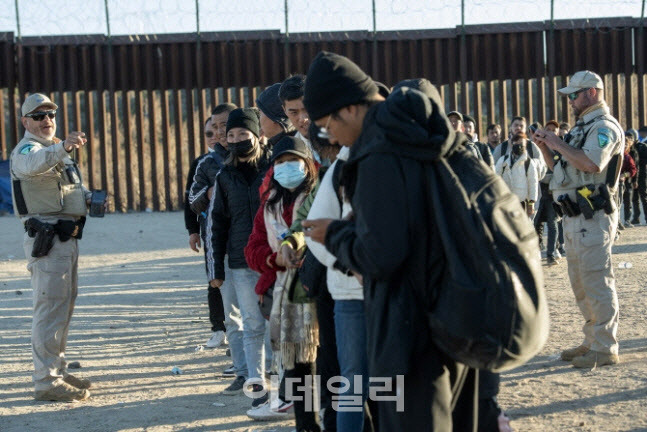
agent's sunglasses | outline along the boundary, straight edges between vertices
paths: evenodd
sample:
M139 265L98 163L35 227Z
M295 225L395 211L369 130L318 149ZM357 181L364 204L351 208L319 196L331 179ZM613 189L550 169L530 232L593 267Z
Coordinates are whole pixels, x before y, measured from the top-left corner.
M40 112L36 112L25 115L25 117L29 117L38 122L42 121L46 116L50 119L54 119L56 116L56 110L51 110L53 111Z
M589 90L589 88L585 88L569 94L566 96L572 101L576 100L578 98L579 94L587 90Z

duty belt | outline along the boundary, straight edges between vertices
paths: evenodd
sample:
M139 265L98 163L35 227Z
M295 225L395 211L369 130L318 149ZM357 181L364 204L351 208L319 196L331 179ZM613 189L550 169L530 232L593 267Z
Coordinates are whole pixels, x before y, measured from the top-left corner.
M615 203L611 196L611 193L608 185L604 184L597 187L598 194L595 194L596 189L596 185L587 185L576 190L576 201L574 202L567 193L558 197L556 202L553 202L553 206L557 214L561 217L575 217L583 214L586 219L591 219L596 211L603 210L607 214L612 214L615 210Z
M59 236L60 241L64 242L72 238L81 239L86 218L82 216L78 221L60 220L55 224L44 223L34 218L28 219L25 224L25 230L30 238L34 238L39 231L51 231Z

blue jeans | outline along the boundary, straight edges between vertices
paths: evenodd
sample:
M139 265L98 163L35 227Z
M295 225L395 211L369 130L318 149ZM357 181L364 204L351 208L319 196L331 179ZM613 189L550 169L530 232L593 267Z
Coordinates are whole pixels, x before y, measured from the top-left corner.
M547 241L547 257L554 257L556 247L559 246L556 242L557 240L557 234L558 228L557 215L552 204L552 194L551 199L546 203L547 207L546 210L547 226L548 230Z
M350 412L343 410L337 410L337 432L352 432L363 431L364 413L363 407L367 397L369 380L367 366L366 339L366 329L364 309L364 302L360 300L336 300L334 307L335 330L337 343L337 352L341 375L347 379L350 383L348 390L340 395L356 395L362 393L362 404L357 412ZM361 376L362 388L356 390L354 385L355 375ZM343 404L348 407L350 403Z
M231 351L237 376L245 376L249 378L262 378L264 369L263 350L266 323L257 304L258 298L253 289L259 277L257 273L247 268L241 269L231 269L221 288L226 318L225 323ZM242 323L233 328L235 334L231 333L228 324L231 325L232 320L229 312L235 305L239 306Z
M236 375L246 377L248 373L246 360L243 345L243 324L237 299L232 285L226 282L231 279L231 271L226 262L225 267L225 283L220 288L225 316L224 324L231 353L232 360Z

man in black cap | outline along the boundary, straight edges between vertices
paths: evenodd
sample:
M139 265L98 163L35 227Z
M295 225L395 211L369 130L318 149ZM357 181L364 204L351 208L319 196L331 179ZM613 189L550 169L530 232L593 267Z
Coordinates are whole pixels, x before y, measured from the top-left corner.
M464 118L460 112L456 111L452 111L447 114L450 123L456 132L465 133ZM464 145L469 150L480 160L484 160L478 148L474 143L470 134L466 134L467 138Z
M279 94L281 83L275 83L267 88L260 94L256 100L256 104L260 111L260 124L263 135L268 138L268 145L270 149L285 135L294 135L296 132L294 128L283 109Z
M313 61L307 75L304 103L312 119L332 142L351 147L341 181L346 199L350 201L354 212L351 220L318 219L303 222L306 234L326 247L339 260L336 265L360 276L363 281L367 337L368 370L371 377L391 377L392 391L387 391L389 401L378 397L379 429L387 431L449 430L472 430L474 423L475 384L467 369L439 352L432 342L425 311L442 274L443 253L433 219L432 203L425 202L425 170L429 162L439 157L455 145L464 145L465 135L455 133L444 113L438 92L434 89L432 97L408 88L398 89L384 102L372 80L355 64L345 57L322 51ZM465 387L454 385L464 379Z
M494 170L494 161L489 144L478 141L478 135L476 131L476 123L474 118L468 115L464 115L463 118L464 130L469 139L473 142L475 146L478 150L481 156L483 161Z

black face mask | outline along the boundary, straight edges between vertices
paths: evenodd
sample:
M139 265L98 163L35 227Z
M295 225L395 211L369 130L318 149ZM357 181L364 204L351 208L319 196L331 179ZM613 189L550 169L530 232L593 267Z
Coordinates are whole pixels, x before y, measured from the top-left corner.
M522 155L525 151L525 146L522 144L513 144L512 147L512 153L518 156Z
M245 157L249 156L253 153L254 149L254 143L252 139L246 139L248 140L241 141L234 143L228 143L228 149L231 154L236 157Z

